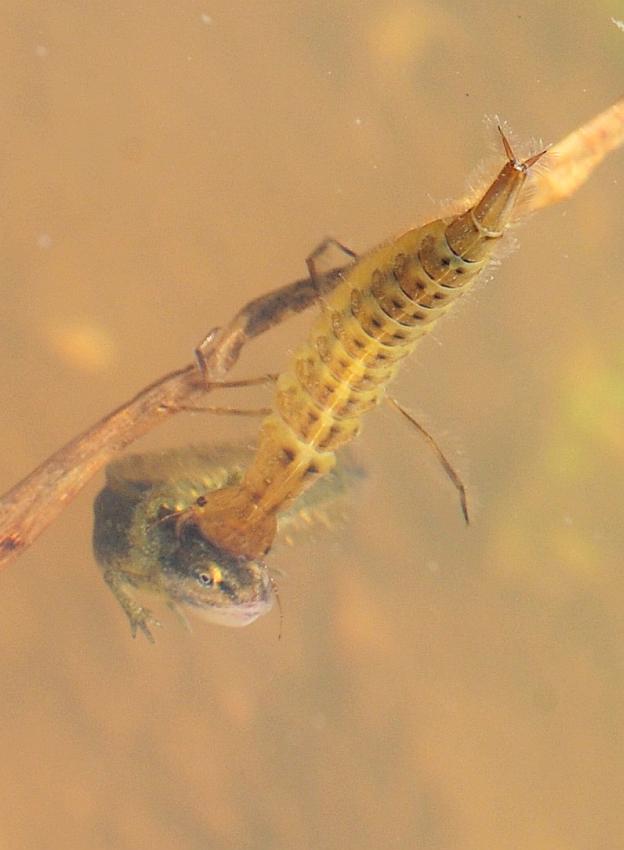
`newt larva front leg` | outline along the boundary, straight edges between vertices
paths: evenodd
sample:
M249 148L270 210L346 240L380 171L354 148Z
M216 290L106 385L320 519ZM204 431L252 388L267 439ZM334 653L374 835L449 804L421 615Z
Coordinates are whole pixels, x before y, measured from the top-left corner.
M519 162L503 135L507 161L479 201L459 215L439 219L409 231L358 258L341 273L341 281L324 300L322 314L313 327L307 342L296 351L290 367L278 379L273 413L263 422L256 454L239 483L207 493L205 500L181 512L177 525L180 534L191 526L220 550L251 559L264 557L275 539L278 515L315 481L334 467L336 450L358 435L363 414L378 404L401 363L433 325L472 284L488 264L510 224L528 174L543 152Z
M129 621L132 637L135 638L139 628L151 643L155 641L150 627L160 627L160 623L150 610L139 604L130 588L134 588L141 583L136 577L126 570L130 565L123 562L111 562L108 568L103 571L103 576L105 581L124 611Z

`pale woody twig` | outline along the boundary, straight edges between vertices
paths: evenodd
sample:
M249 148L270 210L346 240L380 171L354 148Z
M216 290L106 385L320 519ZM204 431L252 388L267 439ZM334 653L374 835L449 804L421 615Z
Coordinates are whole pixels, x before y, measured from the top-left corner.
M532 192L525 207L525 211L534 211L566 199L580 188L606 156L624 143L624 97L557 143L548 150L547 166L531 175Z

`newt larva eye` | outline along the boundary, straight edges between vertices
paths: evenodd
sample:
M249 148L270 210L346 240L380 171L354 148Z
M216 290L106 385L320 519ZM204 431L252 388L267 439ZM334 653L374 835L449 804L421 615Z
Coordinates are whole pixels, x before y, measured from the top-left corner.
M198 579L201 585L205 587L219 586L223 580L223 573L220 567L216 563L212 563L208 568L208 569L198 574Z

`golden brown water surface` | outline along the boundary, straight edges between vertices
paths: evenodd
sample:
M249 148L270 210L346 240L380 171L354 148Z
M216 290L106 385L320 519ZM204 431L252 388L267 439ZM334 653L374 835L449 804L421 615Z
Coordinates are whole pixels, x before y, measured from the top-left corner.
M155 647L131 639L123 616L101 580L90 552L91 503L101 477L24 556L1 575L3 637L0 641L0 848L209 848L216 850L326 850L353 848L613 850L624 844L624 699L622 533L624 385L622 239L624 159L616 154L573 201L534 216L518 233L520 248L421 348L403 373L395 393L435 432L466 480L477 509L471 529L464 528L454 494L427 451L390 410L369 415L358 455L369 471L345 526L274 554L286 616L280 642L276 614L238 631L198 623L190 636L169 619ZM624 67L624 35L610 20L624 17L618 2L555 1L551 3L368 2L54 3L5 0L2 12L2 252L0 489L6 489L58 446L157 376L188 361L195 341L251 297L303 274L305 254L328 233L359 250L440 212L440 199L461 195L476 163L501 164L496 140L482 128L483 115L499 114L525 139L555 141L621 95ZM149 448L232 437L253 440L254 424L186 417L140 443ZM307 326L300 320L256 343L239 368L240 376L280 369ZM266 403L262 390L245 395L241 403Z

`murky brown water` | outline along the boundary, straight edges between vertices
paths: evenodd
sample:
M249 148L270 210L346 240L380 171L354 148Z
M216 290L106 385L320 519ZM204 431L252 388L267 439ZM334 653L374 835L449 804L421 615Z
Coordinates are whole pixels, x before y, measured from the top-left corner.
M479 507L472 528L464 528L455 496L427 451L390 410L370 415L357 452L370 471L344 527L276 554L286 619L280 642L276 615L235 631L197 623L191 636L169 620L155 647L131 639L122 613L101 580L90 552L91 503L101 477L25 555L2 574L0 846L14 848L210 848L214 850L325 850L354 848L613 850L624 845L624 699L622 535L624 381L622 242L624 158L616 153L574 201L535 216L519 231L520 250L422 346L395 389L400 400L421 415L453 457ZM624 9L614 2L371 2L50 3L4 0L1 56L3 241L0 390L3 402L0 489L6 489L58 446L157 376L189 360L194 342L253 295L302 275L304 255L327 233L360 249L439 212L439 199L460 195L476 163L501 161L482 116L500 114L522 138L556 140L622 95L624 36L612 22ZM141 442L147 448L254 435L254 424L186 417ZM242 376L280 368L307 323L299 320L255 344L238 370ZM245 405L265 399L261 390L244 395Z

